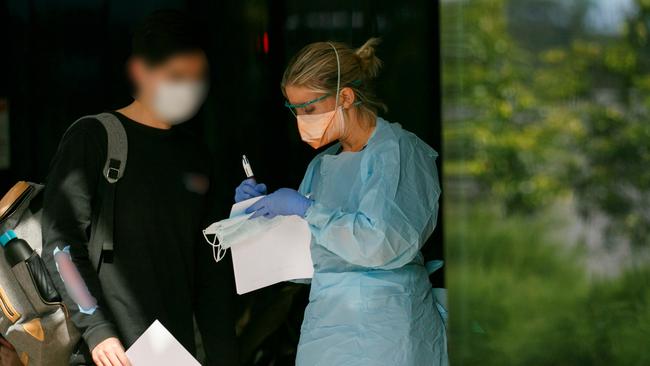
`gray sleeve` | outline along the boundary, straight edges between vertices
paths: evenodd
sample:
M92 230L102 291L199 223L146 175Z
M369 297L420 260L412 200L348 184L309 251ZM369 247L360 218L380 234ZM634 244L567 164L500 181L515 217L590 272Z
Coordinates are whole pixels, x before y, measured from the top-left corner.
M106 155L106 133L101 125L96 121L88 120L80 123L69 131L62 141L52 162L45 190L42 225L43 235L43 247L42 256L62 297L74 323L78 327L91 350L99 343L110 337L117 337L117 332L104 305L101 287L98 276L90 260L88 253L89 235L97 189ZM85 289L84 295L78 295ZM66 259L66 263L62 262L61 258Z

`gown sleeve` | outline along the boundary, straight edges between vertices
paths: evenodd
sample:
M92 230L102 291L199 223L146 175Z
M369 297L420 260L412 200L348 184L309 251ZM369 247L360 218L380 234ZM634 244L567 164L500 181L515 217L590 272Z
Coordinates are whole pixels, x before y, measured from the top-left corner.
M328 207L317 200L307 212L306 219L309 223L315 242L350 263L364 267L380 269L393 269L401 267L411 262L435 228L438 210L438 199L441 192L435 162L437 153L414 135L405 135L398 139L383 142L378 146L368 151L368 158L361 163L362 186L358 209L354 212L345 212L339 207Z

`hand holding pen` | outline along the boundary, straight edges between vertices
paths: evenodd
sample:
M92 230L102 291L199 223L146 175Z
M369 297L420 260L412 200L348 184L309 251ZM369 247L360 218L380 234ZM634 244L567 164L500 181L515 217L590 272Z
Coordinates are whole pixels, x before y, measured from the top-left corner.
M240 202L251 198L256 197L267 194L267 189L266 185L262 183L258 184L256 181L252 168L245 154L242 159L242 164L247 178L236 188L235 193L235 202Z

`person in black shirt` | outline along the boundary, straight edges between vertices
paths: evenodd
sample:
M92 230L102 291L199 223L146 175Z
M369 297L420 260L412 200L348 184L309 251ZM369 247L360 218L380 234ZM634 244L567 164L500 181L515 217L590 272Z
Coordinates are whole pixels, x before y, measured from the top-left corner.
M113 112L125 128L128 139L128 159L123 177L117 184L115 194L114 251L111 263L103 262L98 273L89 261L87 249L92 218L97 209L98 189L107 152L107 135L100 122L91 118L81 120L66 135L53 159L45 191L43 218L43 256L75 324L80 330L93 362L101 366L130 366L124 351L157 319L191 352L195 352L194 317L199 328L210 365L233 365L237 362L232 303L234 291L230 267L214 263L210 247L201 242L201 229L209 221L214 189L208 152L195 137L174 126L192 117L203 102L206 90L207 59L192 23L181 12L160 10L148 17L134 35L133 52L128 69L135 88L135 99L132 104ZM60 251L67 251L91 296L89 302L98 304L89 311L76 303L67 292L53 256Z

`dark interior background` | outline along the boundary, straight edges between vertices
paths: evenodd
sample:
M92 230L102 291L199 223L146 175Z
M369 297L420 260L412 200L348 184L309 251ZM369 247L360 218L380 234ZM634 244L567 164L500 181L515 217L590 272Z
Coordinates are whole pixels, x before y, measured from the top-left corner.
M358 47L373 35L383 39L378 56L386 63L377 83L378 93L390 108L384 117L414 132L440 152L441 145L439 70L438 2L426 0L404 2L379 0L308 2L296 0L240 1L154 0L0 0L0 97L8 100L10 127L10 167L0 170L0 189L3 193L17 180L45 181L50 160L65 129L80 116L118 108L130 103L129 85L125 75L125 62L130 52L130 36L134 25L147 14L158 8L178 8L187 10L200 21L208 34L211 66L211 92L199 115L184 126L203 136L214 154L223 193L222 205L227 209L235 187L244 177L240 162L241 154L247 154L258 178L273 190L285 186L297 188L309 160L315 155L315 151L300 141L294 118L284 107L279 82L287 60L303 46L313 41L336 40ZM426 259L442 258L442 224L440 223L425 250ZM443 278L441 272L432 279L437 286L442 286Z

